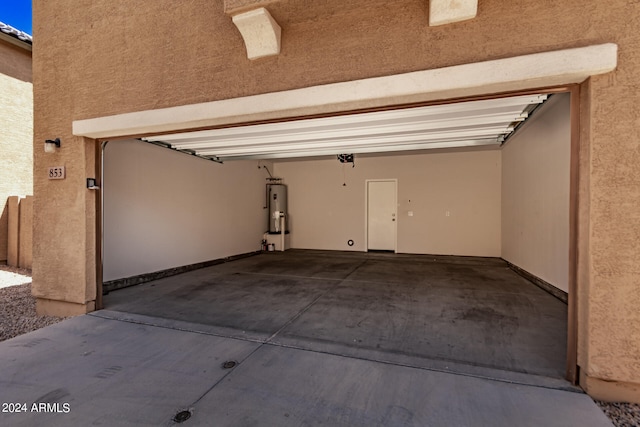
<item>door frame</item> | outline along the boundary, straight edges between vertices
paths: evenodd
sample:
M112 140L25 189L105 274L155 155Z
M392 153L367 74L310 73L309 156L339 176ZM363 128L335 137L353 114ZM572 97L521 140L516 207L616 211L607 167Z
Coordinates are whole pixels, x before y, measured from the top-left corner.
M393 182L394 184L395 195L394 202L394 210L396 221L395 221L394 246L393 251L397 254L398 242L398 180L396 178L390 179L365 179L365 185L364 222L365 225L364 230L364 252L369 252L368 243L368 220L369 182Z

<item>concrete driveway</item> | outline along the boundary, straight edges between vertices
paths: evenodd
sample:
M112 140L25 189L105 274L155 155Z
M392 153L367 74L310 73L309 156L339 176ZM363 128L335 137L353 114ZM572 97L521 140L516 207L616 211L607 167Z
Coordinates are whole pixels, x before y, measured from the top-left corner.
M555 356L544 356L550 349L543 345L533 358L520 357L530 345L555 344L533 332L530 319L508 315L512 310L521 312L544 297L528 286L517 292L507 288L516 304L499 310L505 300L501 281L512 283L500 266L491 264L480 271L474 260L438 262L427 281L412 257L401 269L406 276L391 275L384 257L324 257L320 254L294 253L274 264L274 258L257 257L200 270L113 293L107 297L107 309L82 316L0 343L0 425L94 425L313 426L605 426L612 425L591 399L557 376ZM436 268L467 273L474 271L484 278L494 275L496 280L480 288L458 277L446 285L459 284L450 297L445 293ZM470 328L474 332L468 336L467 351L480 352L475 356L453 347L438 332L462 333ZM506 321L508 334L497 336L506 329L487 330L486 319ZM469 309L450 310L468 299L474 295L475 317L468 318ZM428 301L447 304L447 310L420 309ZM553 310L543 317L548 320L555 316ZM439 317L443 323L431 325ZM434 314L455 313L448 317Z

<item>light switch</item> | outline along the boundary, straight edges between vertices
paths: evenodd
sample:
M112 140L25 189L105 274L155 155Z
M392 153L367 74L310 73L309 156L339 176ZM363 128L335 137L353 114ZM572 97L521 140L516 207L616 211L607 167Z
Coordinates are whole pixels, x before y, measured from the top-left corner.
M413 216L413 211L408 211L408 216L411 217Z

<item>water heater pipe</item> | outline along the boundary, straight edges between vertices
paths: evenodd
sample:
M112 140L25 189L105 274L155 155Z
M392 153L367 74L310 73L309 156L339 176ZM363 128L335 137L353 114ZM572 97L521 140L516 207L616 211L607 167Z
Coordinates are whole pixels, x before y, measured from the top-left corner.
M285 251L285 214L282 212L280 212L280 217L281 225L280 223L281 237L281 251Z

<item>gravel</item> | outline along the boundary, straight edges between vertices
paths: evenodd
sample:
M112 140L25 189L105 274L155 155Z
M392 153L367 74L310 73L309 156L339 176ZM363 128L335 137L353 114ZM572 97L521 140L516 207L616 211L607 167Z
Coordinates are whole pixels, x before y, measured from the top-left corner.
M640 426L640 404L624 403L612 403L600 401L595 401L596 403L603 411L616 427L631 427Z
M45 316L37 316L35 306L35 299L31 294L31 275L29 271L10 267L3 265L0 268L0 342L62 321L64 318Z
M31 271L0 265L0 342L4 340L54 324L64 320L64 318L45 316L37 316L35 308L35 299L31 294ZM600 401L595 401L616 427L635 427L640 426L640 405L628 403L612 403Z

